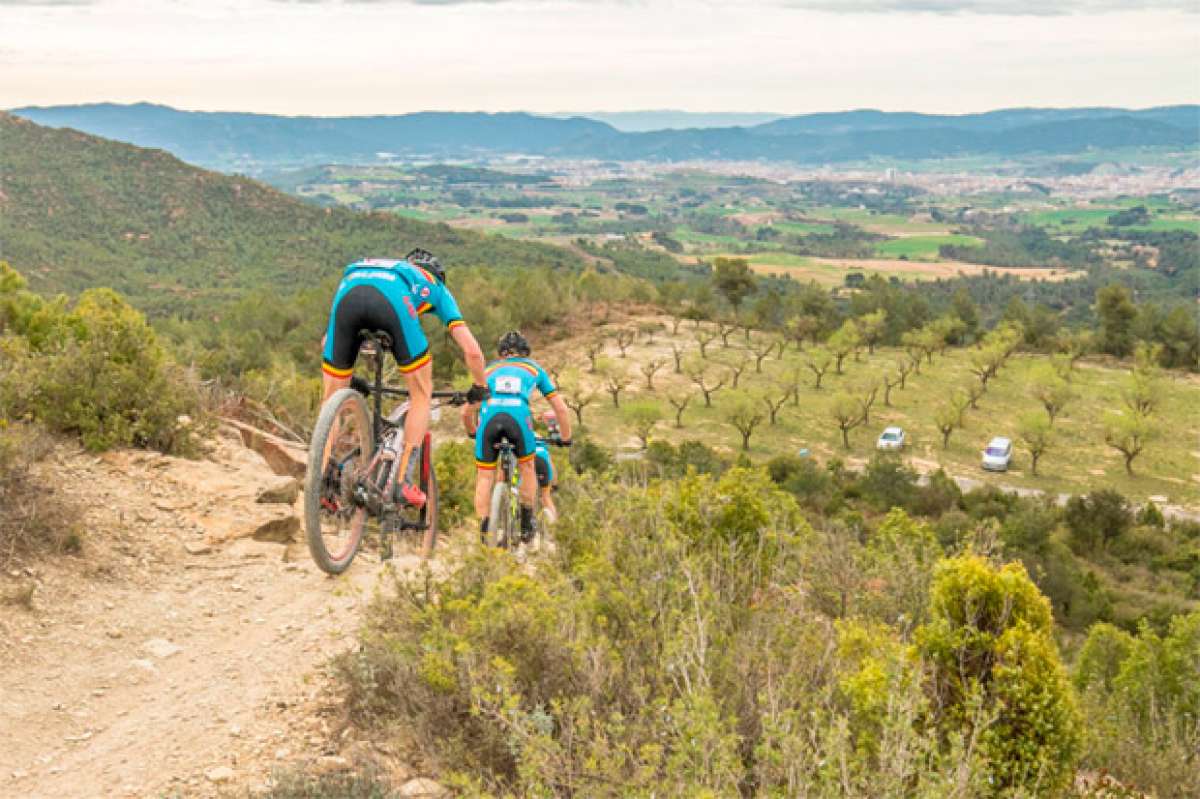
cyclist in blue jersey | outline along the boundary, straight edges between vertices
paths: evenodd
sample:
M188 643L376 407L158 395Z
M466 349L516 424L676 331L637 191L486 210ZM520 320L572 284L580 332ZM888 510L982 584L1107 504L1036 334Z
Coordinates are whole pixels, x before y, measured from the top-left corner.
M567 407L544 369L530 358L531 350L528 342L519 332L511 331L500 338L497 348L498 360L486 367L488 398L481 406L464 406L463 417L468 433L475 436L477 474L475 506L481 520L481 532L487 533L489 523L489 501L495 480L497 460L496 444L504 437L514 446L520 477L520 518L522 538L530 540L533 533L533 510L538 483L534 460L536 442L530 405L530 395L536 389L548 400L560 422L560 437L564 445L569 445L571 432Z
M556 473L548 447L542 439L538 439L535 448L535 467L540 495L541 506L545 509L548 521L553 524L557 519L557 510L551 493L557 489L557 480ZM561 439L561 431L557 421L557 415L553 412L546 412L543 416L543 420L546 424L551 439Z
M400 467L404 480L400 492L406 502L419 508L426 499L413 475L419 459L409 457L423 440L429 426L432 388L432 371L429 344L420 323L420 315L432 311L445 326L459 347L475 384L468 394L468 401L476 405L487 396L485 362L480 346L463 320L456 301L445 285L445 271L436 257L424 250L415 249L402 260L366 258L346 266L334 298L324 342L323 363L324 398L351 384L354 366L363 340L362 331L386 331L392 342L392 352L408 386L410 406L404 430L405 442Z

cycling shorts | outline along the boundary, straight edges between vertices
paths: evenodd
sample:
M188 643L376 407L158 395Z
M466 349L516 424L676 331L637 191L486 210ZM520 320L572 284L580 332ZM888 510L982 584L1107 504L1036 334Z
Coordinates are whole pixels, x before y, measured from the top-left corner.
M546 488L554 484L556 475L553 464L548 452L541 448L536 449L535 465L539 487Z
M351 288L339 297L331 310L323 355L324 371L334 377L350 377L364 338L360 334L363 330L387 332L393 343L392 352L402 373L413 372L430 361L429 345L416 312L409 308L397 308L381 290L372 285L364 283Z
M477 432L475 456L477 467L484 469L495 469L498 458L496 446L502 439L507 439L514 447L514 452L519 462L527 462L534 458L536 442L531 415L526 408L523 413L512 414L506 411L484 412L480 428Z

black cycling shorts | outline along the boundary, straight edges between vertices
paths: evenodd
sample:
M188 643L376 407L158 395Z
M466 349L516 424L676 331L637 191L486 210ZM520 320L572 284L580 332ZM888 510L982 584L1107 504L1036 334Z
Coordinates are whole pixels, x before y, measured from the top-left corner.
M477 432L477 445L476 462L478 467L486 469L494 469L499 456L495 446L505 439L513 445L514 452L519 462L525 462L535 457L532 441L533 436L524 434L519 420L512 415L502 412L497 412L490 416L483 428Z
M535 468L539 487L544 488L549 487L551 483L550 462L542 457L535 457Z
M395 307L379 289L369 285L360 285L352 288L343 295L332 310L324 353L324 371L336 377L346 377L351 373L363 342L362 331L383 331L392 339L392 352L402 372L412 372L430 360L428 345L418 322L405 326ZM409 348L415 345L421 349L412 353Z

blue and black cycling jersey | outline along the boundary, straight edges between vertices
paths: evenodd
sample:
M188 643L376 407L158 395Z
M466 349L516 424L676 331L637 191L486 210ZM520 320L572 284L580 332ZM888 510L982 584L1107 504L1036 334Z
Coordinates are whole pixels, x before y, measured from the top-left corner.
M552 397L556 390L549 376L542 367L530 359L513 357L496 361L487 367L486 372L490 398L482 403L479 431L476 436L476 464L483 469L495 468L497 459L495 446L504 437L513 445L519 461L525 462L534 457L536 443L529 397L536 388L546 398Z
M361 330L386 331L393 341L393 353L402 372L411 372L428 363L430 358L428 341L419 322L420 315L432 311L449 330L464 323L456 302L443 283L428 271L403 260L385 259L363 259L347 266L332 303L323 356L323 371L334 377L343 378L351 375L362 341Z

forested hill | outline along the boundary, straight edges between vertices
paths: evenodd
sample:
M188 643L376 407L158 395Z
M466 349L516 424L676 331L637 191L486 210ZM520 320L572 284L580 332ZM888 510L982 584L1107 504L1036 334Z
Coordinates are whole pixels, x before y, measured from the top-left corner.
M149 311L187 313L254 288L303 289L337 274L344 264L363 255L403 255L410 247L423 246L437 253L448 266L579 266L576 256L557 248L478 234L389 215L312 207L251 179L224 175L192 167L163 151L144 149L73 131L46 128L0 112L0 257L28 276L35 290L74 292L96 285L112 286Z
M557 118L521 113L426 113L361 117L292 117L242 113L192 112L143 103L132 105L101 104L17 109L14 113L40 124L74 128L143 146L164 147L187 161L219 169L251 172L277 165L312 165L334 161L368 163L387 153L426 158L469 157L521 154L623 160L768 160L799 163L834 163L871 158L924 159L982 153L1002 158L1035 154L1067 154L1127 147L1192 148L1199 142L1200 106L1185 105L1137 110L1110 108L1048 109L1007 109L978 114L940 115L863 110L792 116L757 125L623 132L601 121L576 117Z

